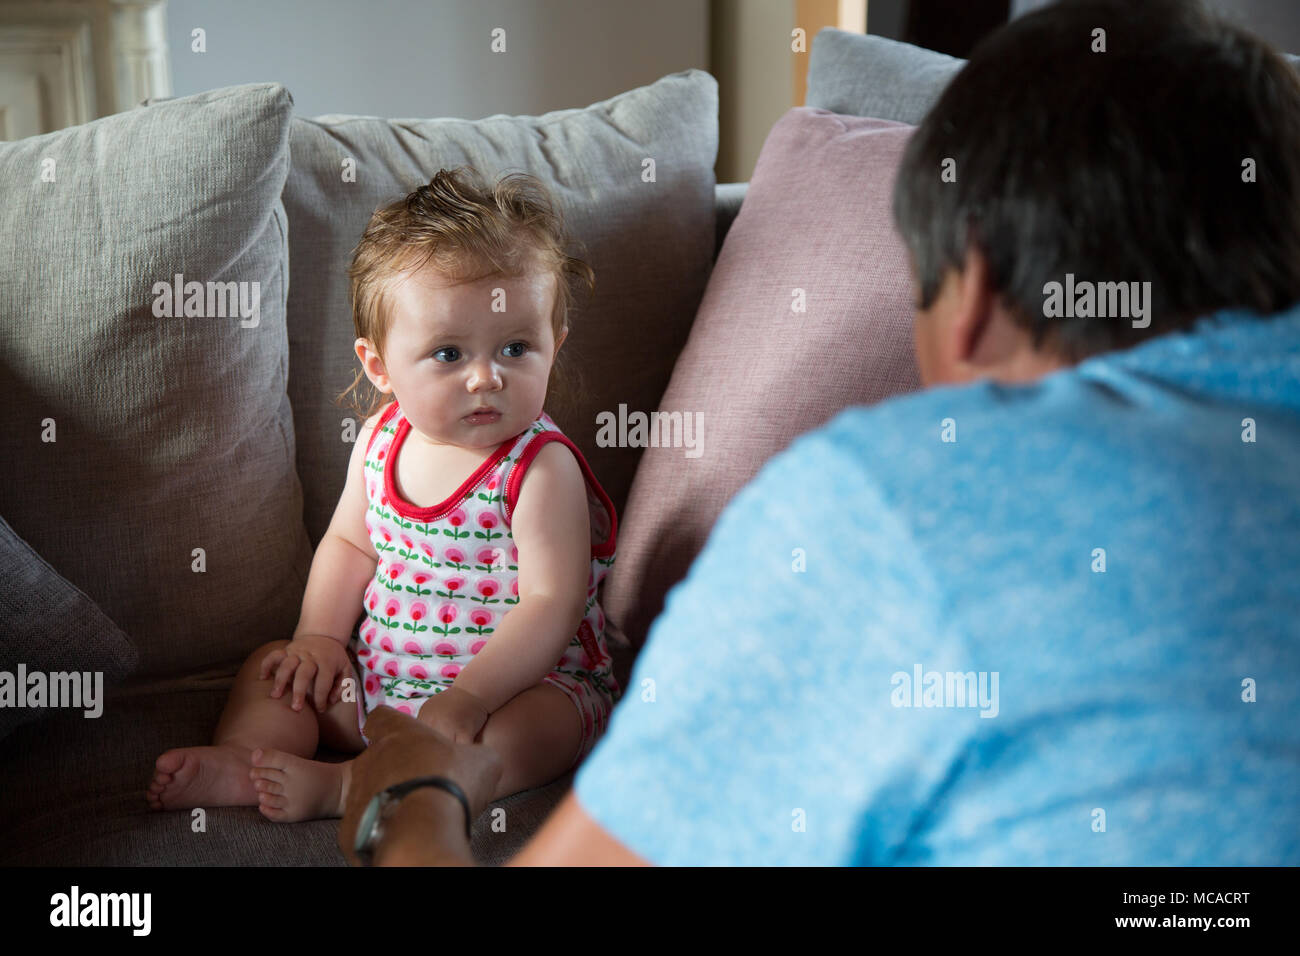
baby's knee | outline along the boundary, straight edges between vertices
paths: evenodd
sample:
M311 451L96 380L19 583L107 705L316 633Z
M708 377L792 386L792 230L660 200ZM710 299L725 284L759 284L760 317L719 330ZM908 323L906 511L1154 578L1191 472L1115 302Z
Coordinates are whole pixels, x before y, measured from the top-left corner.
M278 650L283 650L290 642L286 640L274 640L266 643L257 648L249 654L240 670L256 673L260 670L263 662L269 655Z

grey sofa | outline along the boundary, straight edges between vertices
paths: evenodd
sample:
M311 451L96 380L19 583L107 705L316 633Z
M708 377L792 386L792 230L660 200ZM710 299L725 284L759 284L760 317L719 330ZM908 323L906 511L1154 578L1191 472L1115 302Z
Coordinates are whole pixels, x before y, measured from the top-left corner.
M603 364L608 380L583 379L594 407L654 407L687 332L714 256L743 199L744 184L715 186L716 92L711 76L693 70L591 107L532 118L410 121L357 117L288 118L289 93L271 83L149 103L92 125L0 147L0 170L57 156L62 180L47 192L8 180L4 229L27 244L11 251L0 306L0 352L10 373L8 483L0 508L12 527L11 567L41 566L21 582L6 573L6 623L20 609L33 629L7 641L4 669L46 658L73 667L93 645L112 685L100 718L59 710L11 728L0 742L0 861L10 865L342 865L335 820L277 826L251 808L205 808L202 814L149 812L143 796L157 755L171 747L209 743L240 658L264 641L291 635L310 557L338 497L350 446L336 436L345 414L331 399L349 380L351 329L341 268L371 208L422 181L439 165L467 162L488 170L523 167L549 178L572 210L571 226L625 319L659 329L660 349L650 355L610 355L610 342L628 334L601 319L610 306L598 298L586 312L586 360ZM179 343L181 327L142 313L138 285L176 272L213 274L246 275L253 266L229 261L263 247L261 314L256 324L204 322L202 351L234 350L229 366ZM486 814L474 828L473 851L482 863L503 862L525 842L571 784L572 775L502 801L507 829L495 833ZM583 163L621 137L660 155L658 213L626 216L611 156ZM132 323L144 320L188 371L146 391L149 369L130 348ZM188 169L163 140L188 134L199 151L222 130L234 141L262 137L265 156L225 160L218 145ZM81 457L86 485L25 433L47 414L60 425L56 449L120 445ZM588 446L589 459L621 510L635 464ZM240 444L257 436L257 415L214 425L225 403L257 405L280 423L242 465ZM97 332L111 353L84 357L73 382L52 341ZM286 437L292 472L230 490L212 476L268 467ZM222 394L224 378L251 363L238 349L256 332L268 343L257 376ZM169 578L159 554L173 546L185 562L197 543L204 553L203 575ZM82 615L51 621L41 596L60 590ZM359 160L364 190L333 175L338 151ZM164 466L141 449L164 447L178 434L199 435ZM649 272L618 247L634 229L649 246ZM105 220L134 214L134 233L171 229L166 241L135 238ZM616 671L625 683L635 650L615 641ZM152 429L140 419L160 406L176 417L172 425ZM49 191L62 190L62 223L51 221ZM141 174L132 155L142 138L149 157ZM107 288L127 259L121 297ZM121 409L104 405L104 393L125 393ZM665 126L655 117L671 106L681 118ZM281 530L259 528L258 514L273 516ZM667 296L655 288L661 278L675 286ZM220 210L237 193L245 205ZM268 596L256 591L274 574Z
M6 479L0 487L0 622L5 634L0 672L25 664L100 671L111 685L102 716L90 721L74 711L0 712L0 862L10 865L341 865L334 820L277 826L249 807L151 814L143 798L154 760L166 748L209 742L239 661L265 641L291 636L311 559L341 490L354 422L332 400L353 378L345 264L372 208L426 181L437 167L468 163L488 172L523 169L543 177L561 200L570 228L597 273L597 291L570 337L584 385L576 405L556 420L573 435L622 516L640 449L596 447L583 424L602 408L656 409L688 335L717 253L744 199L746 184L716 184L717 98L713 77L693 69L580 110L469 121L293 116L290 91L266 82L149 104L84 126L0 147L0 327ZM813 44L808 104L850 113L914 121L961 62L903 44L825 30ZM193 318L161 309L151 291L174 276L260 281L260 314L253 318ZM506 860L529 838L571 784L572 775L504 800L506 830L492 831L487 814L474 826L473 851L483 864ZM616 673L626 687L636 649L621 642L611 620Z

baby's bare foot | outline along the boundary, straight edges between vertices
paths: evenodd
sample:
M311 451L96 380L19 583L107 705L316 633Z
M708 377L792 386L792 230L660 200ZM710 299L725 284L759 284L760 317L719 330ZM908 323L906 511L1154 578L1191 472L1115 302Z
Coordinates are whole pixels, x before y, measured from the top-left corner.
M310 760L273 749L259 749L252 752L252 768L248 773L257 793L257 801L261 814L276 822L296 822L310 819L343 817L350 778L350 761L342 763L327 763Z
M197 807L253 805L257 803L257 794L249 777L250 749L232 745L179 748L164 752L156 761L155 774L146 793L147 802L153 810L187 809Z

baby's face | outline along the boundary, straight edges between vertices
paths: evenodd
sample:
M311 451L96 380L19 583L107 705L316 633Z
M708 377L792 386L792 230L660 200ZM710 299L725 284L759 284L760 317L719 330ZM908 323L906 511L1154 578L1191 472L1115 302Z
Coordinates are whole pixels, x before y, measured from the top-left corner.
M413 428L412 436L433 443L488 450L524 430L542 413L551 365L567 331L555 342L551 321L556 279L550 274L534 273L518 278L491 276L475 282L452 286L429 264L396 280L389 292L393 313L380 380L375 382L383 391L392 391ZM473 421L470 416L483 406L497 414Z

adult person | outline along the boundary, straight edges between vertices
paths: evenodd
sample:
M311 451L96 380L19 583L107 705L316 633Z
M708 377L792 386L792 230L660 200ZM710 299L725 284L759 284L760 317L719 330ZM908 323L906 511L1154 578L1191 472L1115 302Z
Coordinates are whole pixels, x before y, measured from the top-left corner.
M727 507L700 556L655 623L610 728L554 814L513 862L523 864L1300 864L1300 624L1300 79L1264 42L1182 0L1066 0L1013 21L980 45L911 138L896 181L895 218L909 249L917 286L916 351L925 391L875 406L849 409L773 458ZM440 773L462 782L477 813L499 769L485 748L450 743L400 715L377 712L366 732L379 741L359 762L340 840L350 848L362 806L374 791L405 778ZM469 862L461 805L449 792L425 787L401 801L375 856L379 863ZM1140 283L1125 316L1087 317L1080 283ZM806 572L792 566L792 549L805 549Z

